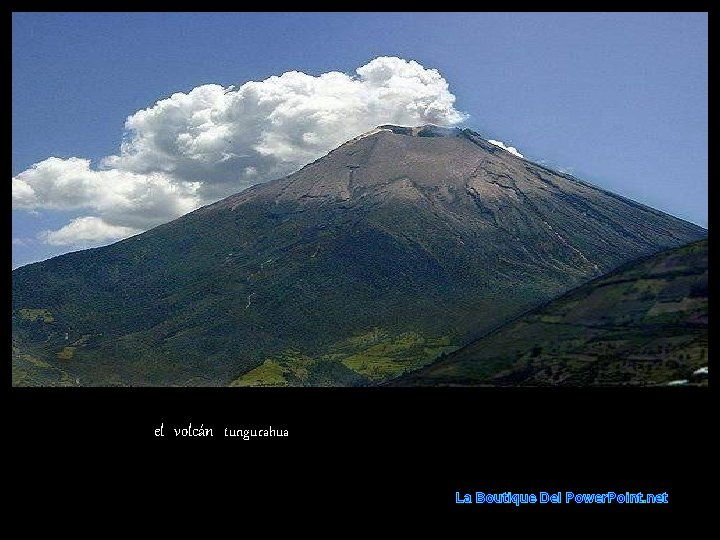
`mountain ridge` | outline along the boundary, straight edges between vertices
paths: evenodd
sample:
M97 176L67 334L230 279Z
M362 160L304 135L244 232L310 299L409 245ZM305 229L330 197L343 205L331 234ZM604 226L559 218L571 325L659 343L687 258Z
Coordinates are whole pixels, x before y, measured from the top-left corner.
M625 263L613 271L585 283L505 323L426 368L386 383L399 386L416 385L538 385L579 384L578 376L585 377L583 384L660 384L692 378L697 369L707 365L708 328L707 323L707 285L708 243L705 239ZM569 370L566 365L573 362L582 366Z

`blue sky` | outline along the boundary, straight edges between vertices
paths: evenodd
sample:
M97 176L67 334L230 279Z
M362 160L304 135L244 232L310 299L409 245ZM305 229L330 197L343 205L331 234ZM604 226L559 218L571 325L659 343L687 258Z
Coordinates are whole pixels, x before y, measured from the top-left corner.
M464 125L515 147L528 158L564 170L603 187L707 227L707 72L707 14L417 13L334 14L192 13L150 14L15 13L12 28L12 69L13 267L77 249L99 245L142 230L249 185L285 173L337 145L336 137L350 138L370 122L427 121ZM253 88L241 85L296 70L311 77L288 75ZM407 112L378 108L378 95L388 89L392 95L388 103ZM133 126L121 151L125 123L134 114ZM177 96L155 108L157 101L206 85L188 96ZM332 108L343 121L341 128L324 114ZM374 61L377 57L398 57L404 61ZM275 110L264 104L272 94Z

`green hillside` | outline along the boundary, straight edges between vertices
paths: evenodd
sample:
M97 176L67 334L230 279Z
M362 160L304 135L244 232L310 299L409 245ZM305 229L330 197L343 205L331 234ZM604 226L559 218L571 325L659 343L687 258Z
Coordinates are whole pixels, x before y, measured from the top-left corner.
M708 241L703 240L632 263L604 277L595 280L524 316L426 368L394 381L398 385L567 385L574 386L597 385L659 385L686 380L691 384L707 385L707 378L692 374L708 364Z

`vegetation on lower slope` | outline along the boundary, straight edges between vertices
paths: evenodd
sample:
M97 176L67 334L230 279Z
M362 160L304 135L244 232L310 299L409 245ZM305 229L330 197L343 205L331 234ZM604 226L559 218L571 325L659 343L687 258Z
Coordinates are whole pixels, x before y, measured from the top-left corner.
M63 370L50 364L35 356L27 352L21 351L17 344L13 342L12 355L12 382L13 386L79 386L79 381Z
M708 365L708 242L703 240L627 265L615 272L593 281L526 315L425 369L394 381L400 385L655 385L678 381L707 385L707 378L692 375L700 368Z
M407 332L397 335L393 335L382 329L376 328L369 332L358 335L331 346L326 354L316 358L303 354L297 350L288 350L279 355L265 359L263 363L232 382L230 386L333 386L344 385L352 386L373 384L429 364L439 356L455 350L449 337L426 338L415 332Z

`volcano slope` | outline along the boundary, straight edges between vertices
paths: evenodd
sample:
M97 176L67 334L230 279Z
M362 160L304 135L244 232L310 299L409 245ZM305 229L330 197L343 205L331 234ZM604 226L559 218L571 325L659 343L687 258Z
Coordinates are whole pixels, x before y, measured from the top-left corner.
M13 270L13 384L150 385L371 385L421 367L524 312L627 261L705 237L707 230L510 154L467 129L383 126L348 142L290 176L253 187L146 232L105 247L68 254Z
M708 364L708 241L703 240L624 265L616 271L581 286L558 299L540 307L428 367L391 382L396 385L409 386L479 385L513 386L653 385L684 381L689 384L707 385L707 373L700 374Z

